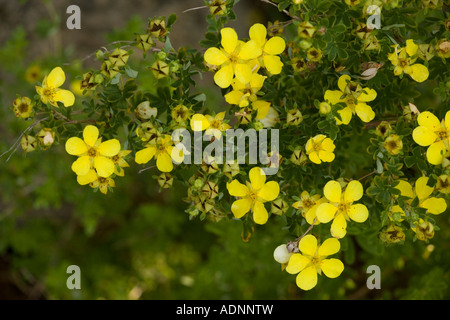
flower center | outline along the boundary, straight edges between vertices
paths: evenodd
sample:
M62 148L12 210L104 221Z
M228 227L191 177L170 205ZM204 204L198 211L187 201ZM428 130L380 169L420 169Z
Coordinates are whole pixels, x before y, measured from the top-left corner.
M340 203L338 206L338 212L347 213L350 207L349 204L345 203Z
M398 59L398 66L402 67L400 68L404 68L407 67L409 65L407 59Z
M28 105L24 103L21 103L18 108L18 109L20 113L24 113L28 111Z
M90 148L88 151L88 156L92 157L96 157L97 153L97 150L94 148Z

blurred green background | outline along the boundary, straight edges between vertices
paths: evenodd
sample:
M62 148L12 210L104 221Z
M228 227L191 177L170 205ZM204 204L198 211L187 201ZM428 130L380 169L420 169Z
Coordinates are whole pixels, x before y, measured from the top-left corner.
M366 241L374 246L363 247L351 236L345 243L344 261L347 268L338 279L320 278L318 287L305 294L295 286L295 277L281 271L280 265L272 259L273 249L290 239L283 227L283 219L277 217L264 226L258 228L248 244L241 240L242 222L236 221L206 222L190 221L182 198L186 193L184 187L176 181L172 190L160 192L152 170L138 175L139 168L131 163L125 177L117 180L117 188L106 196L77 184L75 175L70 168L73 159L64 152L64 141L47 151L24 155L20 149L7 163L7 156L0 159L0 299L287 299L450 298L448 286L450 275L449 239L450 235L448 215L440 219L441 229L432 241L440 244L431 252L428 244L418 243L385 248L376 238ZM68 30L65 26L70 1L0 0L0 154L8 150L18 137L31 123L17 120L10 108L16 94L35 96L34 85L28 81L34 66L40 80L55 66L62 65L70 81L89 67L100 68L93 59L87 59L82 63L63 64L82 59L106 44L120 40L132 40L135 32L145 31L146 18L176 13L178 18L171 35L171 41L175 48L185 46L197 48L206 28L205 9L182 13L186 9L202 6L202 1L149 0L117 1L95 0L77 1L82 13L82 30ZM252 23L284 18L271 6L256 0L243 0L235 7L238 19L231 24L243 38ZM372 264L380 265L382 272L382 290L368 291L366 268ZM68 290L66 268L77 264L81 269L81 290ZM200 90L204 90L211 102L225 105L217 89L211 86L210 75L205 75L206 80L199 83Z

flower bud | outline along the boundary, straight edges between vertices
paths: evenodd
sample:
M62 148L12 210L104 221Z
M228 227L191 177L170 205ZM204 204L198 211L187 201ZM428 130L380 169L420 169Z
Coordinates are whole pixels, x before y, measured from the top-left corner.
M418 224L417 225L413 230L416 234L417 239L421 240L422 241L428 241L428 239L432 239L433 238L435 233L433 224L431 222L420 219Z
M155 108L150 107L150 102L148 101L144 101L138 105L135 111L135 113L137 117L144 120L148 120L152 118L152 117L156 118L158 110Z
M158 183L162 189L169 189L172 187L173 183L173 177L168 173L163 173L157 178Z
M296 126L300 124L303 120L303 117L301 112L297 109L292 109L294 110L289 110L287 114L287 124L291 126Z
M331 112L331 106L326 102L321 102L319 106L319 112L322 114L327 114Z
M38 134L38 138L40 143L44 148L48 148L49 147L54 143L55 139L55 133L52 129L48 128L44 128L40 130Z
M155 37L157 38L161 38L165 36L168 32L165 22L163 19L154 19L149 22L148 33L149 33Z
M207 4L208 7L210 11L211 15L215 16L220 15L224 15L226 12L226 2L222 0L213 0L208 3Z
M27 153L35 151L36 148L38 143L36 138L32 136L28 135L24 135L21 140L20 143L22 148L25 153Z
M286 244L285 244L278 246L275 250L273 254L274 258L275 261L281 264L285 264L288 263L290 258L293 254L294 253L289 252L288 248L287 248Z
M388 121L383 121L376 127L375 134L383 138L385 138L392 130L392 128Z
M278 198L272 202L271 205L271 213L277 215L281 216L282 215L289 209L289 206L286 201L281 198Z
M161 79L166 77L169 75L170 69L169 65L165 62L161 60L156 60L150 68L153 74L156 79Z
M302 165L306 163L308 158L304 151L300 149L295 149L290 159L291 162L296 165Z
M151 122L146 122L142 124L136 129L136 133L138 137L140 137L142 141L147 141L150 143L156 143L157 139L159 138L161 134L160 133L154 126Z
M113 66L114 65L119 68L120 67L122 67L126 65L129 58L129 52L120 48L116 48L111 54L109 58L109 62L110 60Z
M142 35L137 35L136 40L136 46L137 48L143 50L141 51L147 52L154 44L150 34L146 34Z
M217 197L219 193L219 191L218 184L214 182L210 181L206 181L201 190L202 194L209 199L213 199Z
M231 179L235 176L240 172L240 169L239 164L235 163L230 164L226 163L225 163L223 167L223 171L222 171L224 175Z

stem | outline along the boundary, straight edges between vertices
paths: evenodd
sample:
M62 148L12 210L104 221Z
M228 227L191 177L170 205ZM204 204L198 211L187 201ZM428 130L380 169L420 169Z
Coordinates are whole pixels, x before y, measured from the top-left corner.
M357 180L360 181L361 181L367 178L376 173L378 172L375 170L374 171L368 174L367 174L359 179Z
M285 10L283 10L281 11L290 17L295 20L301 21L301 19L299 17L291 15L289 11ZM260 1L265 3L270 4L278 8L278 5L274 3L269 0L260 0Z

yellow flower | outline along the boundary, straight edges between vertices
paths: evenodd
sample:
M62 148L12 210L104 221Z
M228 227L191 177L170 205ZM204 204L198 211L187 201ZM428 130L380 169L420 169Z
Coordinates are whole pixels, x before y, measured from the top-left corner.
M321 60L323 56L322 50L314 48L309 48L307 52L307 57L310 61L317 62Z
M17 98L13 103L13 110L16 117L24 119L30 118L33 112L33 104L30 98L26 97L20 97L22 98Z
M176 106L176 107L172 109L171 114L173 120L178 123L183 123L191 117L192 113L191 109L190 109L185 106L181 104L179 105Z
M58 88L63 85L65 81L65 73L60 67L56 67L51 71L49 75L44 78L42 85L42 87L36 85L36 92L41 96L41 101L45 104L49 103L57 108L58 106L57 102L62 102L66 108L74 105L75 97L73 93L67 90L62 89Z
M25 73L25 78L28 83L33 84L40 80L42 71L40 67L36 65L35 65L28 67Z
M392 128L389 122L385 121L383 121L376 127L375 134L383 138L385 138L392 130Z
M417 239L421 240L422 241L428 241L428 239L432 239L433 238L435 234L434 227L432 223L428 221L424 221L423 219L419 219L419 220L416 226L411 228L416 234Z
M402 140L398 135L394 134L392 134L387 137L384 143L384 147L388 152L391 155L397 155L401 152L403 148L403 144Z
M442 175L438 178L436 186L436 190L444 194L450 194L450 177L447 175Z
M83 130L83 140L77 137L72 137L67 141L65 146L67 153L80 157L72 164L72 170L79 176L87 175L91 169L95 169L98 176L106 178L112 175L115 171L115 165L111 158L117 155L120 151L120 143L117 139L113 139L103 142L101 138L99 138L99 131L97 127L90 125Z
M174 146L170 135L164 135L157 140L156 144L150 144L146 145L146 148L136 153L135 159L136 163L141 164L145 164L149 162L153 157L156 157L156 164L158 169L162 172L171 172L173 169L173 161L180 163L182 162L184 158L183 151Z
M428 162L434 165L442 164L447 149L450 150L450 111L447 112L445 118L440 122L436 116L430 112L426 111L421 113L418 117L418 122L419 126L413 132L413 138L416 143L424 147L429 147L427 151L427 158Z
M223 28L221 31L222 41L221 39L222 50L215 47L210 48L205 52L204 57L205 62L211 65L220 67L214 77L215 83L222 88L228 88L232 83L234 76L242 83L246 84L251 81L252 73L252 69L248 62L248 61L256 58L261 55L261 50L254 41L250 41L244 44L243 42L238 40L238 36L234 29L230 28Z
M83 96L83 91L85 91L81 88L82 82L81 80L75 80L71 82L71 90L78 96Z
M434 187L427 186L429 178L427 177L421 177L416 181L414 191L412 186L406 181L400 179L400 183L395 187L400 191L402 196L408 197L412 199L407 202L411 203L416 196L419 201L418 207L427 209L428 213L436 215L443 213L447 209L447 205L446 200L442 198L430 197L434 190Z
M343 238L346 234L347 220L352 220L359 223L365 222L367 220L369 212L366 206L362 204L353 204L362 198L363 194L363 186L359 181L353 180L347 186L344 193L342 192L342 188L339 182L335 181L331 181L326 184L324 188L324 194L329 203L320 204L316 211L317 218L322 223L327 223L333 220L331 227L331 233L334 238Z
M250 181L245 185L235 180L227 184L227 188L230 195L232 196L242 198L232 203L231 209L235 218L240 219L251 210L253 213L253 219L255 223L262 225L266 223L268 219L268 213L264 205L265 202L272 201L278 197L280 191L279 184L274 181L266 182L266 176L262 169L257 167L250 170L249 177Z
M282 68L283 64L278 56L280 54L285 50L286 46L285 40L283 38L276 36L271 38L267 40L267 30L265 26L261 24L257 23L252 26L249 31L249 35L251 40L248 42L254 41L260 49L261 54L257 56L260 63L262 67L266 68L269 73L275 75L281 73Z
M310 225L315 224L319 224L320 222L316 218L316 211L318 206L322 203L326 202L326 199L321 197L321 195L317 194L312 196L306 191L301 192L301 200L296 202L291 206L297 209L302 211L302 215ZM315 218L317 221L314 222Z
M118 176L124 176L124 172L123 168L126 168L130 166L124 158L129 155L132 151L130 150L121 150L118 154L112 157L111 159L115 165L115 170L114 174Z
M249 106L249 102L253 102L257 100L257 96L256 94L262 87L266 77L261 75L257 73L253 73L249 83L245 84L236 79L232 83L233 90L224 96L228 104L238 105L242 108Z
M421 64L415 64L416 58L411 58L416 54L418 50L418 46L414 43L412 39L406 40L406 47L398 49L398 45L395 46L395 51L387 56L388 58L395 67L394 70L394 74L398 76L405 73L411 76L411 78L417 82L422 82L428 79L429 73L427 67Z
M323 273L330 278L336 278L344 271L344 265L339 259L327 259L328 256L335 254L340 251L340 244L338 240L334 238L330 238L326 240L319 246L316 238L312 235L307 235L301 239L298 246L301 253L295 253L290 258L286 270L290 274L298 274L296 278L296 283L299 288L303 290L310 290L316 286L318 278L317 275Z
M306 152L312 162L316 164L320 164L323 162L332 162L335 158L334 152L335 146L332 140L324 135L320 134L308 140L306 147Z
M93 188L97 188L101 191L100 192L106 195L109 189L115 187L115 183L113 179L110 177L102 177L97 174L95 170L91 169L86 175L80 176L77 177L77 182L81 185L90 185L92 189Z
M343 103L347 106L343 109L338 111L341 117L341 120L337 118L336 119L338 125L344 124L348 125L352 118L352 115L356 113L363 122L369 122L373 120L376 115L370 106L365 103L375 100L377 96L377 92L375 90L367 88L362 88L360 84L352 81L350 75L342 75L338 81L338 86L340 90L326 90L324 98L325 100L332 104Z
M225 112L221 112L214 116L208 115L205 116L201 114L195 114L191 119L191 129L194 131L205 131L205 135L212 135L218 139L223 135L221 134L232 127L225 123L224 124Z

